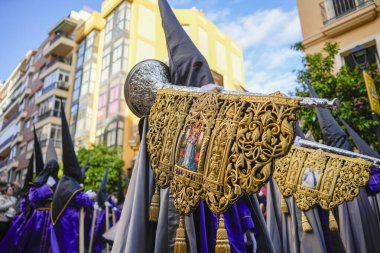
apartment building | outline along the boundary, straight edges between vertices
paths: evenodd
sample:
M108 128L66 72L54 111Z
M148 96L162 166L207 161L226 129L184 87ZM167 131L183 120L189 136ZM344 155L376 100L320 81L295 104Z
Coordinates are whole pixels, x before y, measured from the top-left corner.
M74 38L74 32L78 24L88 18L89 14L82 11L72 13L55 24L48 32L48 36L36 50L29 51L5 82L0 88L1 97L0 106L0 175L5 176L8 181L19 180L23 179L29 159L33 150L33 124L34 124L42 147L43 155L45 155L48 141L52 139L59 157L62 153L61 145L60 108L61 103L66 103L72 79L72 73L75 68L73 61L76 45Z
M75 139L76 146L89 145L93 143L103 143L109 146L120 146L123 150L123 157L127 168L131 168L138 149L139 142L137 126L138 120L125 105L123 90L124 83L129 70L137 63L146 59L157 59L167 63L167 54L165 37L161 25L161 18L156 0L105 0L102 5L100 13L94 12L88 20L77 28L76 35L76 40L79 45L78 50L78 58L74 88L72 94L71 114L70 119L72 133ZM215 81L227 89L234 90L244 88L243 54L242 49L209 20L202 11L193 8L184 10L175 10L178 19L197 46L207 59L213 71ZM96 46L91 47L92 57L83 60L79 56L84 53L86 58L88 40ZM90 73L80 81L80 76L85 74L84 68L90 69ZM90 78L91 88L87 88L87 78Z
M106 0L102 3L101 12L73 12L52 26L47 37L37 49L28 52L6 81L0 87L0 176L4 176L9 180L23 180L27 165L33 149L33 141L32 126L35 125L44 155L49 138L54 142L59 158L62 152L61 147L60 107L61 103L65 104L71 132L77 148L84 146L88 147L92 144L103 143L109 146L118 146L122 148L126 169L130 169L137 154L139 143L137 124L138 120L127 107L124 98L124 83L129 70L140 61L147 59L157 59L164 62L168 61L165 37L163 32L157 0ZM239 90L245 87L242 49L209 20L202 11L193 8L184 10L174 10L185 30L207 59L212 70L215 82L230 90Z
M336 58L336 63L335 68L338 69L345 63L353 69L356 64L353 57L354 49L360 46L365 50L367 57L367 64L375 63L379 63L380 47L380 0L297 0L298 9L301 23L303 38L303 45L307 54L321 51L324 44L329 41L339 42L340 47L340 51Z

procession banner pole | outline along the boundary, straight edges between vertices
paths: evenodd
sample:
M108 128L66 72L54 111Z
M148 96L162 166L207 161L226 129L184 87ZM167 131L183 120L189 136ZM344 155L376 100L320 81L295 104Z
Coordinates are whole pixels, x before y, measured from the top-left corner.
M116 222L115 212L112 208L112 220L114 226Z
M81 208L80 211L80 216L79 233L79 251L80 253L84 253L84 208Z
M89 245L89 253L92 253L93 240L94 234L94 229L96 217L96 208L94 208L93 213L92 221L91 226L90 244Z
M109 210L108 206L105 206L105 211L106 225L105 232L107 232L109 227ZM107 253L109 253L109 245L107 241L106 243L106 249Z

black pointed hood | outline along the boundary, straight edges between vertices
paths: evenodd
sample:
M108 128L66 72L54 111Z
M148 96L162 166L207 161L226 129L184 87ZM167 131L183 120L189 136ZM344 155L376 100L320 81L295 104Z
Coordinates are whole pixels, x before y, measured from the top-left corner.
M326 145L343 149L348 150L353 150L349 142L348 137L346 134L332 115L327 109L320 108L316 108L316 112L322 132L323 138ZM319 97L316 92L309 83L307 83L311 96L317 98Z
M106 200L107 202L107 194L106 189L108 174L109 166L107 166L101 183L99 189L97 196L97 201L99 206L103 208L104 208L104 204Z
M124 193L122 185L122 178L121 176L122 172L122 168L120 168L118 174L118 185L117 200L117 204L119 205L123 203L125 199Z
M61 105L61 122L62 131L61 129L62 134L63 164L63 174L67 176L71 177L79 183L81 182L82 178L82 176L81 169L77 160L77 156L76 156L74 147L70 133L69 126L66 117L64 107L62 102Z
M61 103L61 122L62 144L63 154L62 158L63 164L63 175L58 184L53 196L53 200L51 214L52 222L54 226L65 209L68 205L70 201L78 192L84 190L80 185L82 178L82 174L81 169L78 163L70 133L69 128L65 114L63 103Z
M171 82L175 84L198 87L215 82L214 81L210 70L206 60L184 30L166 0L159 0L159 7L162 20L162 24L166 38L169 60L170 73L171 77Z
M38 187L43 185L44 184L45 184L49 177L49 176L53 177L56 181L58 181L58 177L59 165L57 159L58 159L52 141L50 140L48 144L47 151L44 168L43 169L38 175L32 184Z
M23 187L21 191L21 192L23 195L28 193L29 188L31 183L33 179L34 169L34 154L32 153L27 169L27 171L24 182Z
M35 164L36 175L39 175L42 171L44 167L44 165L42 151L37 135L36 130L34 125L33 125L34 143L35 162Z
M58 157L52 140L50 139L48 143L48 145L46 155L45 162L46 164L53 160L58 161Z
M355 131L355 130L350 127L346 121L342 118L340 118L341 122L343 123L349 134L353 140L360 153L369 156L374 157L380 159L380 154L379 154L370 147Z
M85 174L87 170L88 165L90 157L90 156L89 154L86 160L84 165L81 170L82 178L82 179L81 183L84 184Z

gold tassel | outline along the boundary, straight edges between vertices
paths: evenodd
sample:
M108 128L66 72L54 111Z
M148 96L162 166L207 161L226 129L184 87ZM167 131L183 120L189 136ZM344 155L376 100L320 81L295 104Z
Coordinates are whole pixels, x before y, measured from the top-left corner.
M159 189L156 185L155 190L155 192L152 198L151 204L149 210L149 220L155 222L159 221L158 220L160 204L160 200Z
M187 253L186 233L185 231L184 222L184 218L181 214L179 222L179 226L176 231L176 235L174 247L174 253Z
M330 210L329 213L329 227L330 231L337 231L338 229L338 225L336 220L332 212L332 210Z
M229 253L230 251L230 246L227 233L224 222L224 218L223 214L221 214L219 220L219 222L217 232L216 244L215 253Z
M304 212L302 212L302 216L301 218L302 224L302 228L304 232L311 232L312 230L312 228L309 222L308 221L306 216Z
M285 199L281 194L281 207L282 213L289 213L288 207Z

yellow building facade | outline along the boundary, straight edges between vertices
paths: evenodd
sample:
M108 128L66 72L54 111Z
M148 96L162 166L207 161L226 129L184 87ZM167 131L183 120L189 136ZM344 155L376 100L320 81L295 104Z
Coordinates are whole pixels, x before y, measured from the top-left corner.
M380 48L380 0L297 0L299 14L302 31L303 39L302 43L306 53L309 54L321 51L325 43L331 41L339 43L340 51L335 60L336 64L335 67L337 71L343 64L354 65L351 53L354 48L359 45L367 49L369 63L379 62Z
M75 39L78 44L77 51L77 58L81 60L81 44L87 44L88 36L95 36L96 46L92 46L92 56L79 65L77 60L77 69L72 79L73 81L78 80L79 72L84 73L84 69L91 61L90 75L94 78L89 82L95 87L87 93L81 93L77 99L79 108L83 109L86 113L81 113L81 109L73 110L73 96L67 107L67 111L71 111L71 124L74 128L83 117L87 117L88 122L75 127L81 133L86 132L85 136L74 131L75 143L79 146L102 142L109 146L117 145L123 147L123 157L127 169L132 167L138 148L139 142L137 126L138 120L127 107L124 100L123 88L127 73L137 63L146 59L156 59L164 62L168 61L165 37L163 32L157 0L107 0L102 3L101 13L94 12L88 20L77 28ZM182 10L174 10L181 24L207 60L217 83L229 90L239 90L245 87L242 49L209 20L202 11L193 8ZM76 86L74 82L71 88L71 95L75 92ZM87 46L84 47L85 55L87 51ZM85 106L79 105L86 101ZM84 128L88 131L80 131Z

